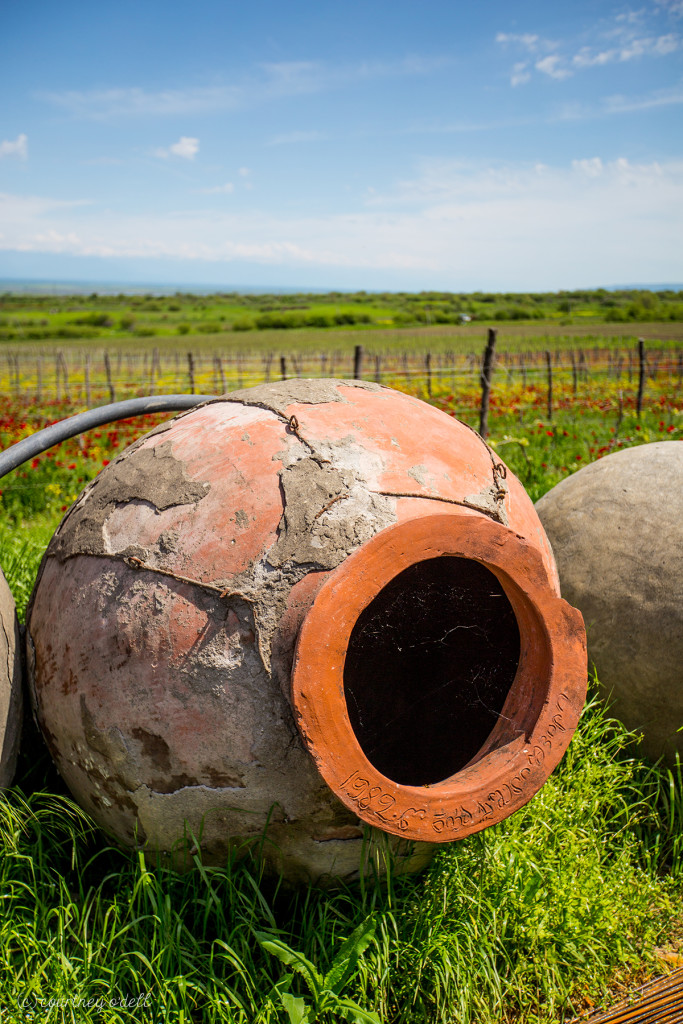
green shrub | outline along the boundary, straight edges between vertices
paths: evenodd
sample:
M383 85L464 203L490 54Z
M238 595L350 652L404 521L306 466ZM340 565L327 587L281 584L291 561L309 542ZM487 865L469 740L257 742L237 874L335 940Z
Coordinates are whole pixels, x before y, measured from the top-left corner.
M85 325L97 327L108 327L112 325L112 321L107 313L93 311L78 317L72 318L69 322L73 324L81 325Z
M305 315L305 322L306 326L321 328L328 328L334 326L334 318L329 314L321 312L319 313L309 313Z

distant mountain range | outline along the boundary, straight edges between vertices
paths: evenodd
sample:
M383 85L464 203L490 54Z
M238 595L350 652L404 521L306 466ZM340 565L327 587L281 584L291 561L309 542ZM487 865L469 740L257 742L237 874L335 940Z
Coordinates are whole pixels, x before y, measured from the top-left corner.
M645 290L654 291L683 291L683 283L658 283L654 284L648 283L632 283L629 284L606 286L606 290L611 291Z
M216 283L203 285L183 283L163 284L152 282L140 282L80 280L57 281L37 279L22 279L0 278L0 292L43 295L91 294L141 294L172 295L176 292L194 294L233 293L244 294L328 294L333 291L341 293L354 293L360 289L275 285L267 287L239 284L229 285ZM648 290L653 291L683 291L683 283L631 283L618 285L602 286L608 291ZM391 292L395 289L366 289L369 294L373 292ZM593 288L572 288L565 291L596 290ZM437 291L449 291L449 289L433 289ZM425 290L417 287L416 292Z
M0 292L10 292L23 294L56 295L79 294L141 294L172 295L176 293L197 294L231 293L248 294L328 294L333 290L352 293L353 289L334 289L318 287L295 287L274 285L270 287L243 285L209 284L203 285L183 283L167 283L83 280L56 281L35 279L18 279L0 278Z

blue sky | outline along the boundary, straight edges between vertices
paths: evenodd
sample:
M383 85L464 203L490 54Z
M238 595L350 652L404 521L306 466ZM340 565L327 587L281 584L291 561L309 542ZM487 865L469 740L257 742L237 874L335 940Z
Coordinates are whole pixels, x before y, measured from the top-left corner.
M385 289L544 290L623 283L683 281L683 0L646 0L642 3L376 0L333 2L197 0L192 4L151 0L100 5L72 0L9 0L2 17L4 42L0 86L0 276L201 284Z

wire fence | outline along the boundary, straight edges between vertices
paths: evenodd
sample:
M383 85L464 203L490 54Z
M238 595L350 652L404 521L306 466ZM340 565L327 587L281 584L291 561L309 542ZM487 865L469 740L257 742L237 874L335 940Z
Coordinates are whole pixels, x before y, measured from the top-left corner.
M158 348L138 352L105 348L34 351L6 349L0 367L0 390L30 403L67 401L77 406L91 406L132 397L165 393L222 393L291 377L362 377L427 399L449 394L455 399L468 397L482 385L483 352L436 352L409 350L365 351L358 345L353 351L331 350L315 352L194 349L186 353ZM538 388L552 382L569 386L571 393L581 395L592 385L604 380L625 388L637 387L641 370L638 350L591 347L538 351L494 353L490 374L492 390L516 386ZM683 378L683 346L651 347L644 353L644 379L679 389Z

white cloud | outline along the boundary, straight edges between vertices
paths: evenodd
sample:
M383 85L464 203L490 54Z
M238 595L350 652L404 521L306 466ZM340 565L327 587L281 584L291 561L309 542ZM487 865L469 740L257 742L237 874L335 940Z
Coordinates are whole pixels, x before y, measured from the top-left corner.
M23 159L27 159L28 155L28 140L27 135L22 133L14 141L8 140L4 140L0 141L0 159L3 158L13 156Z
M52 92L37 93L38 98L57 106L75 117L93 119L104 119L121 116L169 116L202 113L217 110L236 109L244 102L243 90L239 87L222 86L202 88L172 89L150 92L137 87L103 90Z
M655 2L658 6L662 7L669 13L676 17L683 17L683 0L655 0Z
M577 46L567 39L562 45L533 34L497 33L496 42L512 46L537 56L534 66L536 70L558 80L566 79L575 72L616 63L622 63L643 58L664 58L681 49L682 39L676 32L658 33L653 30L662 26L655 25L656 9L646 7L616 15L610 22L601 21L592 28L591 35L598 43ZM510 81L514 87L529 80L530 74L526 61L513 65ZM656 0L660 7L665 7L670 14L683 10L683 0Z
M541 41L539 35L528 33L519 34L513 33L506 33L498 32L495 38L496 42L503 45L512 44L518 44L524 48L532 52L536 51Z
M292 132L275 135L268 141L268 145L274 146L281 145L323 141L330 137L317 131L292 131Z
M244 178L249 177L250 173L250 169L244 166L239 168L238 173L240 176Z
M183 136L175 143L169 146L168 149L159 148L154 151L154 155L159 158L166 159L172 156L176 156L188 160L194 160L199 150L199 139L192 137L187 137Z
M169 148L170 153L185 159L193 160L199 150L199 139L191 137L181 137L177 143L172 144Z
M199 190L202 194L232 194L235 188L234 184L230 182L227 182L222 185L206 188Z
M572 166L575 170L589 178L595 178L600 176L603 172L603 165L602 160L598 157L584 159L577 159L572 161Z
M576 53L572 59L572 63L579 68L583 68L602 65L611 62L616 59L617 50L608 50L594 53L589 46L584 46Z
M288 87L298 88L302 83L318 76L322 70L322 63L318 61L282 61L280 62L265 62L260 65L266 73L272 80L287 84Z
M127 116L169 116L243 109L285 97L309 94L340 88L360 81L431 74L451 62L451 58L411 56L391 62L366 61L350 65L329 65L321 61L287 61L257 65L238 82L208 87L177 88L153 91L135 87L95 90L37 93L38 98L50 103L79 118L98 119Z
M36 252L60 252L94 256L258 263L280 266L400 270L426 276L440 287L559 288L581 283L596 285L614 280L675 280L683 278L683 161L643 164L594 157L578 158L567 166L504 164L489 166L465 162L434 161L420 166L415 176L367 199L365 205L345 214L284 217L256 210L223 209L123 216L94 207L75 209L51 200L0 196L0 218L4 233L0 248Z
M654 42L651 52L661 55L665 55L674 52L680 48L681 42L680 38L673 33L658 37Z
M535 64L536 69L549 76L554 79L561 80L570 76L572 72L563 66L563 58L558 55L550 55L538 61Z
M593 67L615 62L625 62L647 56L665 56L676 51L680 48L680 38L673 33L656 37L643 37L631 36L623 41L621 46L595 52L588 46L583 47L572 57L572 63L579 68Z
M683 103L683 84L670 89L658 90L646 95L631 97L620 95L607 97L603 100L602 108L605 113L627 113L673 105L679 105Z
M510 80L512 86L517 86L525 83L529 81L531 77L531 73L527 70L528 66L526 61L514 63L511 75Z
M619 114L636 112L663 107L683 104L683 83L672 88L659 90L639 96L629 96L618 94L604 97L594 104L582 104L575 102L565 104L559 113L553 120L582 120Z

